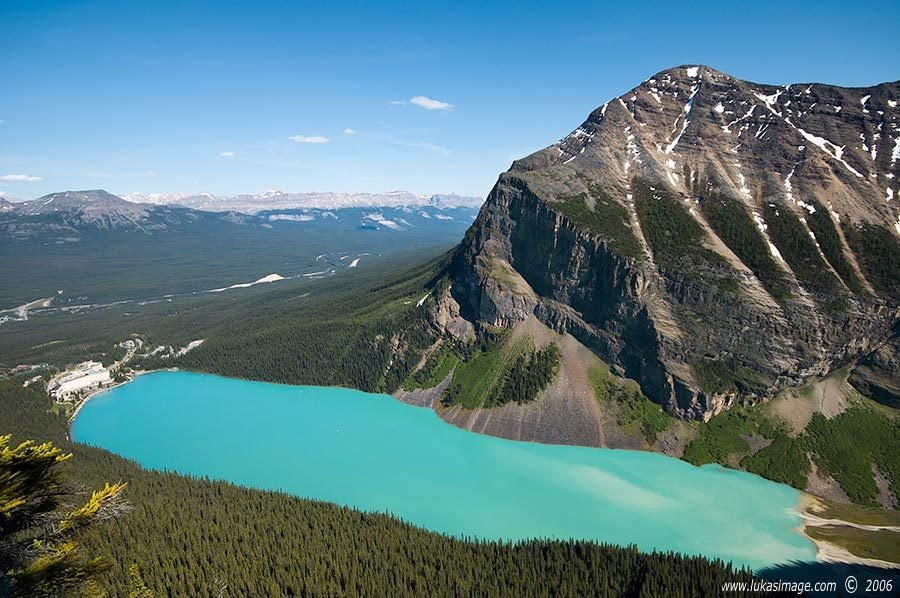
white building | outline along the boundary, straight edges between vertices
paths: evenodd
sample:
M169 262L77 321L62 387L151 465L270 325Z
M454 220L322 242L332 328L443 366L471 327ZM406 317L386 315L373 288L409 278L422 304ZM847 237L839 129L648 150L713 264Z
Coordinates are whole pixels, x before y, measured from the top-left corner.
M74 371L65 375L58 380L58 387L53 390L53 394L57 400L62 400L74 393L84 390L96 388L104 384L110 383L112 379L108 370L99 362L84 362Z

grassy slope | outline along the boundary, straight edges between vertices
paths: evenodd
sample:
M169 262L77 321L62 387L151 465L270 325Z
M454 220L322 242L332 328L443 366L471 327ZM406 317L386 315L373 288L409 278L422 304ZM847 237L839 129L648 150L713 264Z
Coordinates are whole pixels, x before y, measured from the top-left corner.
M474 349L466 360L457 365L449 388L445 397L449 403L460 404L469 409L481 407L492 393L502 384L505 374L517 357L529 351L534 346L528 341L511 342L509 335L504 335L484 347Z
M810 537L843 547L856 556L896 563L900 563L900 533L889 531L874 532L848 526L806 526L805 531Z
M440 347L429 355L422 367L412 373L403 384L403 389L408 391L433 388L440 384L446 377L459 364L459 358L450 343L442 343Z
M589 370L589 375L596 397L602 406L616 410L618 424L626 428L638 428L649 444L653 445L658 435L664 432L671 426L673 419L657 404L649 400L642 392L636 382L615 376L604 362L599 362Z
M821 499L816 499L815 505L812 511L818 516L824 519L835 519L867 525L886 526L900 526L900 511L883 509L852 504L837 503Z

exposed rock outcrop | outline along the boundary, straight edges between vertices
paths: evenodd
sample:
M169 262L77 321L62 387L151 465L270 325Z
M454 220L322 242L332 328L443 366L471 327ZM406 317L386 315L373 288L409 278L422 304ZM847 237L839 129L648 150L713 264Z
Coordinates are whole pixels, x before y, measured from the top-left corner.
M878 349L861 359L851 372L849 382L861 393L879 402L900 410L900 336L895 336Z
M828 373L880 348L900 315L900 200L893 197L900 168L900 84L891 83L860 90L815 84L776 87L745 82L703 66L687 66L665 71L593 112L578 129L554 145L518 161L499 180L453 259L450 291L462 317L476 324L511 327L532 314L558 332L571 334L620 372L638 381L646 394L678 416L707 419L741 399L762 396Z

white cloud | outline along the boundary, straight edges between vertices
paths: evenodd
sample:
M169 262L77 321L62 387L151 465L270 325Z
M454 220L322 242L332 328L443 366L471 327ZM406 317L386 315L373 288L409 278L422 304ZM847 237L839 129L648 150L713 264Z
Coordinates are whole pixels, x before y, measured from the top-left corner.
M406 101L402 100L393 100L389 102L387 102L391 105L406 105L407 103Z
M448 111L453 110L454 106L449 103L433 99L426 96L415 96L409 100L409 103L418 106L427 110L435 110Z
M345 128L342 132L343 134L348 135L354 135L357 133L354 129L350 128Z
M299 135L300 134L289 137L290 140L297 143L310 143L321 144L330 142L329 138L321 136L313 136Z
M224 151L219 154L220 157L226 157L228 158L236 156L235 152L231 151Z
M145 174L148 176L154 176L158 174L156 171L152 170L147 170Z
M23 174L9 174L0 176L0 181L27 182L34 182L41 181L44 179L42 177Z

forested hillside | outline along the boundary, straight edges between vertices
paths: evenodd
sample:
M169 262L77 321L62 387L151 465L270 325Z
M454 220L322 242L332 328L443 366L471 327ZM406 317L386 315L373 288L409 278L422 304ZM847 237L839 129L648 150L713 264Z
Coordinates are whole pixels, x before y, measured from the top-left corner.
M179 367L231 376L286 383L348 386L368 391L392 391L402 383L419 361L422 351L434 342L435 333L430 329L427 310L418 302L429 290L444 261L440 259L391 277L389 283L374 283L366 289L340 289L307 305L286 303L280 307L292 310L280 318L265 313L253 318L238 317L231 323L227 334L213 336L201 347L178 360Z
M271 356L286 343L301 345L298 335L301 330L290 326L329 321L328 336L342 335L340 328L349 328L360 319L372 324L385 315L397 315L399 307L410 312L425 292L424 285L440 268L436 258L440 251L430 248L374 261L367 268L357 267L330 278L281 281L276 285L261 285L229 292L172 298L168 301L109 306L101 309L47 314L32 314L27 321L9 321L0 325L0 368L10 368L20 363L48 363L57 367L89 358L101 359L117 343L136 333L153 346L164 345L182 346L197 338L231 339L227 347L234 347L265 328L275 334L286 333L292 336L274 344L259 344L255 353L249 352L241 357L277 363ZM373 306L399 298L393 288L399 286L401 292L410 292L410 298L384 307L380 313L372 312ZM271 366L253 366L253 376L262 376ZM209 346L225 352L224 346L216 342ZM335 359L332 368L341 364Z

